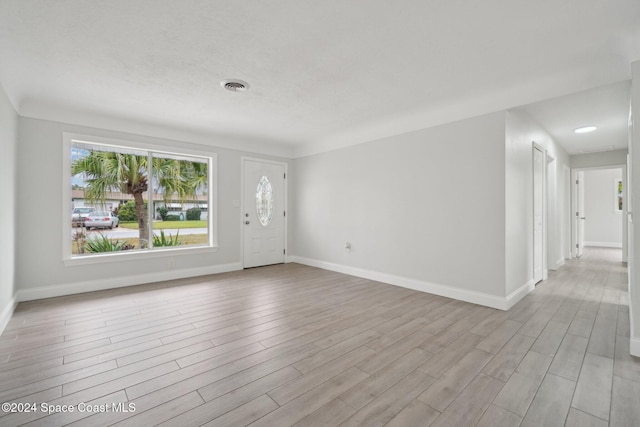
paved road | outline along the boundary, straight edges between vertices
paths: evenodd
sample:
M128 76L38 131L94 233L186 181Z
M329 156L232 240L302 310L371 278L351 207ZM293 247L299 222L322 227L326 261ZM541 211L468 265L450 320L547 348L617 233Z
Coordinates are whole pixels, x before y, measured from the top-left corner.
M119 227L111 230L107 229L92 229L87 232L87 237L101 234L109 238L113 239L138 238L138 229L130 229ZM207 234L207 228L186 228L184 229L174 229L154 230L154 234L160 236L160 231L164 231L165 236L172 235L172 236L179 232L179 235L202 234ZM72 236L79 228L72 228Z

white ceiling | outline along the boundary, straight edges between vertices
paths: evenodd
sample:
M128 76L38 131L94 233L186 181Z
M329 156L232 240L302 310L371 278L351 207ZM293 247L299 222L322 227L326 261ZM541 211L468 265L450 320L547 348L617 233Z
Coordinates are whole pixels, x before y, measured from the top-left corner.
M273 147L275 152L298 156L519 106L630 80L629 63L640 59L640 0L486 0L481 2L405 0L285 0L260 2L245 0L212 1L196 0L0 0L0 81L20 115L90 125L119 123L118 129L179 129L199 135L223 135L235 147ZM565 132L584 118L594 122L610 112L578 107L563 97L529 108L530 113L571 151L581 150ZM234 93L221 89L220 80L237 77L252 85L248 92ZM624 84L612 87L612 97L620 96Z
M550 99L525 106L521 108L526 111L551 134L554 139L562 145L570 155L624 149L628 147L628 122L631 86L630 81L624 81L572 94ZM573 131L578 128L591 125L597 126L597 130L593 132L584 134L577 134Z

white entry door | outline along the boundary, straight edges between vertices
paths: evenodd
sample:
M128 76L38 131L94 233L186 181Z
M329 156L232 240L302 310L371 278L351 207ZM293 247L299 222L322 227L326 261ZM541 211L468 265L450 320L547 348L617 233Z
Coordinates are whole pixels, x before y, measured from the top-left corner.
M285 239L285 165L281 163L270 162L251 159L243 159L243 210L242 214L243 232L243 267L247 268L280 263L284 263Z

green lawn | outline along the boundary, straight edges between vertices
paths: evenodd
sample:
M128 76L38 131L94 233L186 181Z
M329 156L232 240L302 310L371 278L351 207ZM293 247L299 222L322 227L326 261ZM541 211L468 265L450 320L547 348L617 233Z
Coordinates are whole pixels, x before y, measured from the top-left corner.
M196 221L153 221L153 227L155 230L168 229L201 228L207 228L207 221L198 220ZM138 222L121 222L120 225L121 227L129 229L138 229Z

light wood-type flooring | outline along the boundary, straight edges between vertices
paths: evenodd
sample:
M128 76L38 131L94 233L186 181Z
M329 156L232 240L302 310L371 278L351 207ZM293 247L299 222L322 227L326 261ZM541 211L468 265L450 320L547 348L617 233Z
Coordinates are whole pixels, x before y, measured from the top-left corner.
M278 265L218 275L21 303L0 339L0 401L28 404L29 413L0 413L0 426L152 426L358 426L640 426L640 359L629 356L629 320L626 270L616 249L592 248L579 260L570 261L513 308L506 312L297 264Z

